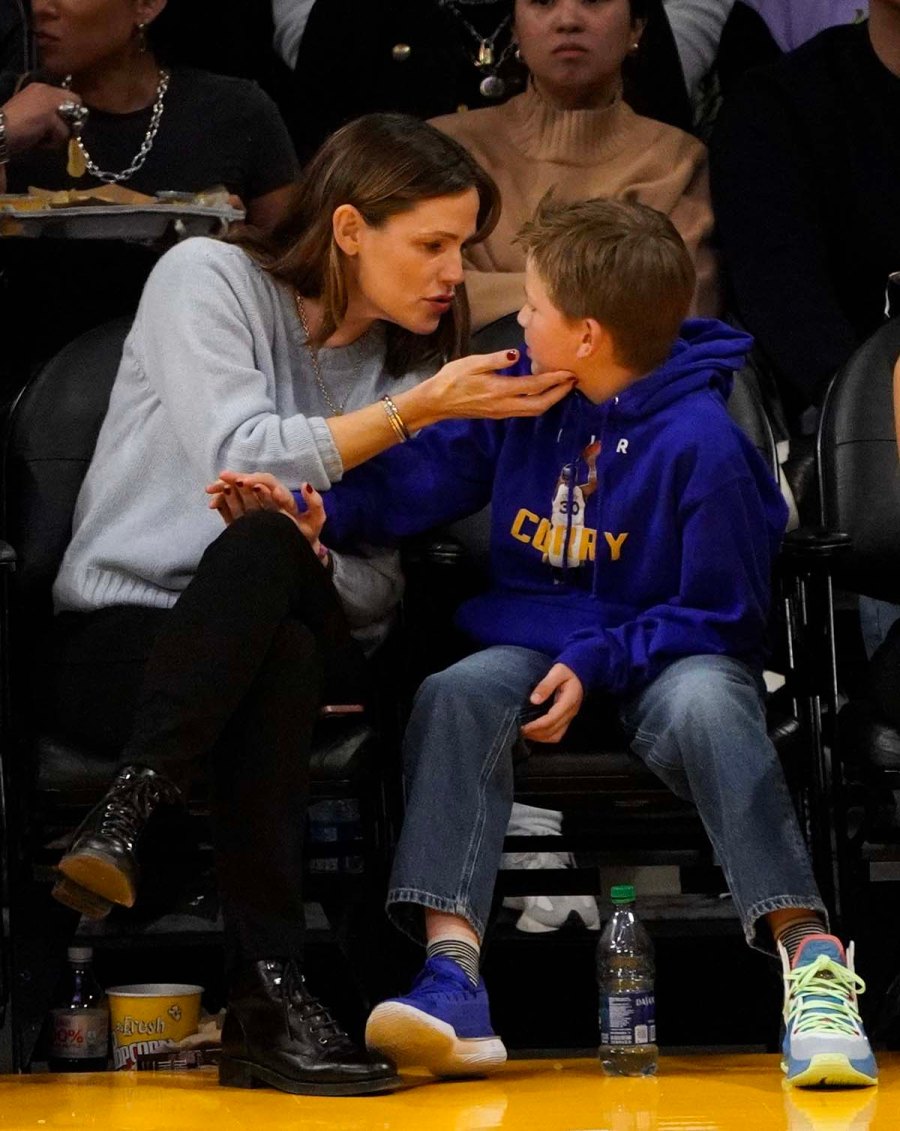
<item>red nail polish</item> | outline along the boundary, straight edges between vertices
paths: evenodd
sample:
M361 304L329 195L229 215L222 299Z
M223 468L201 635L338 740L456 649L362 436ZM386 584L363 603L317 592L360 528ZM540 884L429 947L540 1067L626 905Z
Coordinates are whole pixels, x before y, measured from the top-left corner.
M304 493L309 494L313 494L313 489L310 483L305 483L303 489Z
M240 479L236 480L236 484L239 488L244 486L244 481Z
M518 350L508 350L506 356L510 361L514 361L518 356Z

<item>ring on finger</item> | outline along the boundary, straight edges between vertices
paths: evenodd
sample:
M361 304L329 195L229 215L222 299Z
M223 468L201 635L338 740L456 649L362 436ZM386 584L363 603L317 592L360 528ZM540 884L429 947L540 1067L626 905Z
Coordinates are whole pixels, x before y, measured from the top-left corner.
M88 108L72 100L64 100L57 108L57 114L76 133L82 129L89 115Z

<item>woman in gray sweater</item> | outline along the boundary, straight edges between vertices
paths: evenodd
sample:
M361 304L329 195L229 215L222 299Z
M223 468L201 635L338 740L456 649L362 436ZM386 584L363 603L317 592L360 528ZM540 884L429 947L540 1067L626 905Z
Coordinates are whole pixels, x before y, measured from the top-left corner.
M259 512L220 531L219 518L203 506L203 487L223 468L269 471L313 497L349 469L432 422L451 417L537 415L569 391L569 374L509 379L496 375L516 354L460 358L468 327L461 258L464 246L489 233L499 210L495 185L460 146L423 123L398 115L373 115L346 126L327 142L299 181L290 215L271 238L246 228L228 241L188 240L165 255L150 276L125 348L105 421L75 511L72 538L55 584L55 658L51 697L69 734L118 755L119 769L106 796L84 821L60 863L57 899L96 918L136 899L136 845L156 808L181 802L193 777L206 768L211 778L217 868L225 923L230 994L223 1036L222 1082L246 1086L261 1082L295 1093L350 1094L383 1091L397 1085L393 1064L356 1047L302 982L302 834L311 730L322 703L353 704L363 698L363 646L376 643L400 593L396 558L364 549L354 558L314 547L286 517Z

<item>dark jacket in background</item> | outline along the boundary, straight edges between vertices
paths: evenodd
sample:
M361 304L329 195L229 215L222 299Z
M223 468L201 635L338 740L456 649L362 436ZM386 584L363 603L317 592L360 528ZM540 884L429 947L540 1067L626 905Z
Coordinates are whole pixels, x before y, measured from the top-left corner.
M797 412L820 399L832 374L882 322L887 275L900 267L900 81L881 64L870 45L867 24L829 28L774 66L754 72L724 106L711 142L712 195L733 307L775 369L789 410Z

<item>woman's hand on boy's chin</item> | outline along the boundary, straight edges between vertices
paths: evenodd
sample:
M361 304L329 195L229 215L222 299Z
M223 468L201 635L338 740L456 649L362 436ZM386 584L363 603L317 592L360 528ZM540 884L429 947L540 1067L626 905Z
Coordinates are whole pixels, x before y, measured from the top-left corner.
M301 514L293 493L279 480L270 474L261 472L243 473L223 471L217 480L206 486L205 491L210 496L209 507L218 511L226 526L230 525L238 518L250 513L263 510L284 514L292 520L317 553L322 553L319 537L327 515L322 497L310 484L304 484L302 490L307 509Z
M519 359L519 350L512 349L485 355L472 355L448 363L433 377L403 394L405 398L422 402L416 415L415 427L449 418L480 418L499 419L540 415L565 396L573 387L576 377L569 371L555 371L529 376L500 376L497 371L508 367Z

